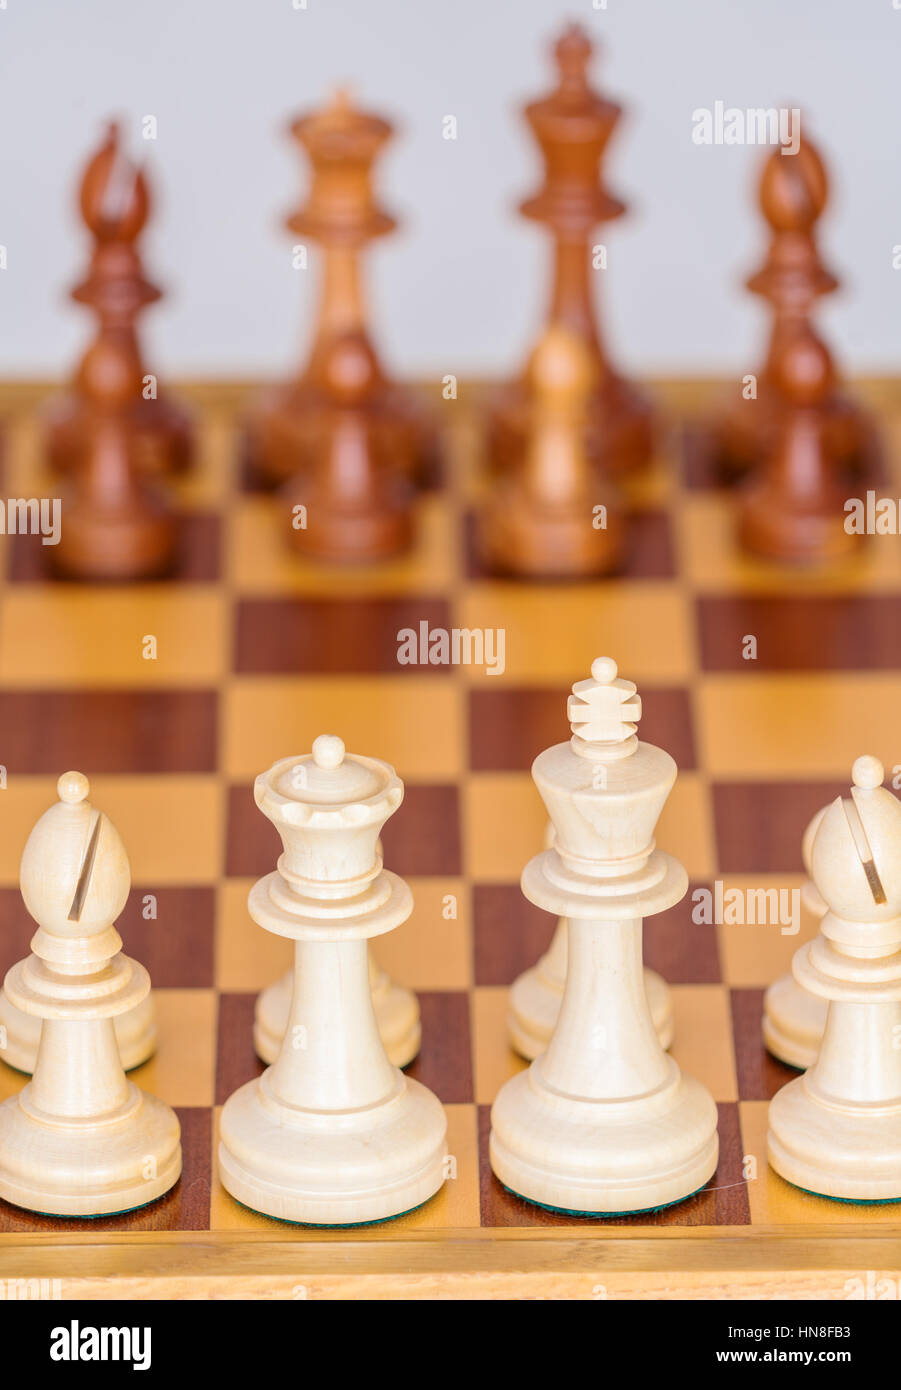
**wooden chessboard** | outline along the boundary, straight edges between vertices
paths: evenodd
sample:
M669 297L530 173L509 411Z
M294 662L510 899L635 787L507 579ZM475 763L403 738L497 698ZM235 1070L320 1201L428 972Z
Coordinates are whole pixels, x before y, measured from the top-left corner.
M57 774L73 766L90 775L94 798L123 834L135 884L120 926L128 950L149 966L157 997L160 1051L134 1078L178 1108L184 1134L185 1170L178 1188L156 1205L113 1220L39 1219L0 1203L0 1279L58 1278L64 1297L577 1297L842 1296L846 1279L898 1267L901 1208L836 1204L795 1191L766 1168L766 1101L792 1074L763 1053L759 1034L762 988L786 967L800 939L771 926L695 926L689 900L646 924L646 958L673 986L677 1060L711 1089L720 1107L721 1163L708 1190L658 1215L599 1221L553 1215L507 1194L486 1161L490 1102L520 1063L505 1041L506 985L541 953L555 924L519 894L520 869L541 846L545 813L528 774L535 753L566 736L565 695L598 653L612 654L643 696L642 737L672 752L681 772L660 823L658 842L685 863L693 886L800 886L800 837L811 813L846 786L853 757L873 751L892 769L901 761L901 545L879 536L852 569L822 578L792 576L747 563L734 551L729 496L711 486L699 420L717 397L708 384L657 384L672 427L654 472L633 491L637 514L627 575L611 583L541 586L492 581L472 558L470 512L479 490L478 391L438 405L447 485L423 496L419 545L410 559L373 572L328 572L289 557L280 546L272 500L243 486L239 387L185 388L199 418L200 462L179 490L189 544L178 581L123 590L43 583L35 539L4 537L0 608L0 758L8 778L0 799L0 967L25 955L32 928L17 891L18 858L33 821L52 802ZM405 804L384 830L386 863L411 881L417 905L411 921L376 945L380 962L421 996L424 1046L411 1071L446 1103L457 1175L427 1207L392 1223L343 1232L282 1225L239 1207L216 1181L215 1128L224 1098L259 1070L250 1042L254 994L287 967L289 946L254 927L244 908L250 883L275 865L277 838L251 797L253 775L325 731L340 733L352 750L390 760L407 783ZM499 676L469 666L408 668L396 664L397 630L427 620L431 627L505 628L507 669ZM39 387L4 387L3 497L41 495ZM863 384L879 416L889 461L901 422L901 383ZM24 1078L0 1064L0 1097L19 1089ZM744 635L757 635L758 660L742 659ZM142 919L143 895L156 895L158 920ZM901 479L890 465L886 493L901 497ZM157 637L157 660L141 657L148 634ZM441 915L447 894L459 904L455 921Z

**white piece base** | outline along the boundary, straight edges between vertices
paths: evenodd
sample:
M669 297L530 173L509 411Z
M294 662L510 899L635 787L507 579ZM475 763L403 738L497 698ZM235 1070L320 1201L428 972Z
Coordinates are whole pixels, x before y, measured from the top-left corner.
M768 1051L779 1060L801 1070L807 1070L816 1061L825 1028L828 1002L802 988L791 974L786 974L773 983L767 991L764 999L763 1034L764 1043Z
M715 1171L718 1157L717 1111L707 1089L683 1074L669 1058L668 1081L651 1095L620 1101L589 1101L565 1096L543 1087L534 1066L504 1084L492 1108L490 1162L498 1179L515 1193L538 1204L567 1211L601 1215L650 1210L683 1200L702 1188Z
M399 1068L406 1067L418 1054L421 1042L421 1027L418 1001L414 993L392 981L385 971L377 970L372 989L372 1000L380 1035L390 1062ZM293 986L293 972L289 971L259 994L255 1008L253 1041L256 1053L268 1065L277 1059L288 1024Z
M182 1163L179 1122L170 1107L129 1083L129 1097L118 1116L110 1121L64 1122L36 1119L21 1107L19 1095L0 1104L0 1197L17 1206L48 1215L82 1217L109 1215L141 1207L159 1198L179 1180ZM30 1083L21 1094L27 1098Z
M220 1129L219 1174L225 1188L243 1205L278 1219L313 1225L355 1225L389 1219L421 1205L438 1191L445 1179L446 1119L441 1103L427 1088L399 1073L397 1090L381 1104L354 1112L334 1113L294 1110L280 1102L267 1088L268 1072L234 1092L223 1109Z
M856 1113L852 1107L832 1107L812 1100L802 1076L784 1086L769 1103L768 1160L777 1173L793 1185L815 1194L854 1202L901 1201L901 1108L874 1108L869 1114L863 1104Z
M518 977L511 988L507 1024L511 1045L519 1055L531 1061L546 1050L557 1021L562 1000L564 981L553 979L543 972L541 961ZM674 1035L674 1020L671 993L664 979L655 971L644 968L645 990L655 1030L662 1048L666 1050L671 1046Z
M10 1002L4 991L0 988L0 1026L5 1032L5 1046L0 1049L0 1059L12 1068L30 1075L34 1071L43 1020L34 1015L24 1013ZM157 1035L153 997L151 993L137 1005L114 1018L115 1035L123 1068L127 1071L143 1064L156 1051Z

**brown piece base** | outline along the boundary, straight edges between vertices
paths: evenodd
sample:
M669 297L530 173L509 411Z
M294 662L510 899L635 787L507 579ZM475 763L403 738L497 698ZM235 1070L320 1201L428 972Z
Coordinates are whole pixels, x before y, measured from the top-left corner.
M741 546L747 553L760 558L795 565L827 565L839 562L853 554L862 538L846 531L842 500L836 496L832 504L818 510L792 509L785 498L760 484L747 490L740 501L739 538Z
M586 422L585 448L587 457L603 475L616 476L641 470L651 463L655 446L655 415L649 400L625 379L617 378L606 391L596 393L591 397ZM524 383L514 382L500 389L489 408L486 448L489 470L503 472L515 466L522 458L530 424L531 401Z
M612 519L607 529L595 529L592 524L590 506L574 511L555 511L545 507L539 508L514 485L501 488L482 516L480 540L483 559L494 570L521 576L565 579L605 575L617 571L623 559L623 528L619 519Z
M289 547L297 553L311 559L345 565L376 563L404 554L410 549L413 539L413 524L410 508L400 500L383 498L369 508L342 506L327 498L319 499L314 489L300 493L294 485L285 490L284 494L291 516L294 506L301 502L306 508L306 527L296 529L289 524L286 535Z
M763 396L755 401L742 401L724 416L716 430L719 473L727 483L738 481L756 467L773 446L778 422L776 412ZM871 429L865 414L851 398L837 393L823 410L824 445L838 466L856 474L865 468L871 452Z
M165 395L153 400L139 399L129 411L135 460L140 470L148 475L162 476L185 472L191 464L193 448L192 416L183 407ZM72 392L51 403L46 412L46 446L48 461L55 471L64 473L74 470L86 447L90 422L79 398Z
M175 520L162 509L153 508L148 514L122 513L102 514L94 510L82 509L77 503L67 508L64 501L60 543L48 550L51 569L61 577L90 581L124 582L164 577L174 566L176 534Z
M257 397L247 420L248 458L254 480L272 487L277 487L314 468L324 429L334 412L324 394L305 384L292 383L271 388ZM373 447L386 456L396 458L417 487L431 479L435 470L434 443L419 412L403 391L388 384L375 402L361 407Z

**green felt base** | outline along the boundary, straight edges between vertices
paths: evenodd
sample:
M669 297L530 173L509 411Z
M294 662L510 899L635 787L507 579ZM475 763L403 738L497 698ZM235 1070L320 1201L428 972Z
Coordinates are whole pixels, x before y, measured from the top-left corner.
M801 1187L800 1185L788 1182L798 1190L818 1198L850 1205L871 1206L881 1206L901 1203L901 1194L897 1197L881 1199L858 1199L834 1196L830 1194L822 1193Z
M417 1204L413 1207L391 1215L366 1221L347 1223L324 1223L295 1221L289 1218L271 1216L269 1213L258 1212L253 1208L233 1197L240 1206L256 1215L262 1215L272 1220L300 1227L308 1227L316 1229L345 1230L360 1228L383 1224L398 1219L424 1206L425 1202Z
M68 1213L64 1214L18 1206L10 1201L9 1205L26 1212L60 1221L74 1220L78 1221L111 1220L125 1216L155 1204L169 1193L163 1193L147 1202L134 1205L135 1206L114 1211L83 1214Z
M545 1210L559 1214L582 1218L613 1219L635 1215L648 1214L667 1209L689 1200L699 1192L705 1189L700 1188L682 1198L655 1206L645 1208L616 1211L588 1211L564 1208L541 1202L523 1195L504 1185L506 1190L513 1196Z

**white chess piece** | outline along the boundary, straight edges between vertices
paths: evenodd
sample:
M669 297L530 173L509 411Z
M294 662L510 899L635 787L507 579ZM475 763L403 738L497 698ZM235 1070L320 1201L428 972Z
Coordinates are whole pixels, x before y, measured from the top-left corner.
M223 1184L241 1203L271 1216L309 1224L353 1224L384 1220L422 1204L439 1189L445 1178L446 1118L435 1095L390 1064L379 1035L370 990L367 939L394 929L411 914L413 897L402 879L383 868L377 842L384 822L400 805L404 787L392 768L379 760L346 755L341 739L325 735L315 740L311 757L283 759L255 780L256 805L277 825L285 849L275 870L256 883L248 899L251 918L265 929L295 940L294 991L287 1031L275 1064L231 1096L222 1111L219 1165Z
M684 1074L660 1046L649 1011L642 972L641 919L676 904L687 891L687 874L677 861L654 846L653 831L678 769L669 754L637 739L635 729L642 710L633 683L618 679L615 662L601 657L592 664L592 678L574 685L568 708L573 738L538 755L531 771L554 825L554 844L525 866L521 889L530 901L569 920L569 958L565 992L557 1024L546 1052L502 1088L492 1109L490 1165L502 1183L527 1199L552 1208L591 1214L612 1214L658 1207L682 1200L701 1188L715 1172L718 1150L716 1107L707 1089Z
M827 906L817 937L798 951L792 964L796 980L804 989L828 1001L827 1021L817 1060L809 1070L777 1092L769 1107L768 1159L777 1172L792 1184L823 1196L860 1201L901 1200L901 803L881 785L885 773L878 759L864 755L854 762L850 798L838 798L824 812L812 843L812 877Z
M11 1067L28 1075L34 1071L43 1022L36 1016L24 1013L10 1002L4 990L0 989L0 1058ZM123 1068L128 1071L140 1066L152 1056L157 1047L157 1030L153 994L149 993L146 998L127 1012L116 1017L113 1021L117 1044Z
M765 1046L776 1058L793 1067L804 1071L816 1060L826 1022L827 1001L803 988L790 972L777 979L768 989L764 998L762 1031ZM809 822L802 840L802 860L808 876L801 890L802 902L808 915L818 924L827 910L826 904L810 877L813 840L827 808L823 807Z
M59 801L40 818L30 835L21 860L20 885L25 905L38 924L30 956L7 972L4 990L12 1006L43 1021L34 1075L19 1094L0 1104L0 1197L27 1209L55 1215L92 1216L119 1212L148 1204L172 1187L181 1172L180 1130L173 1110L126 1079L118 1051L112 1019L137 1006L149 994L150 981L144 968L121 953L122 942L113 924L125 904L130 886L129 865L122 842L109 820L90 805L88 779L74 771L58 779Z
M370 951L368 961L370 988L379 1032L389 1060L397 1067L406 1067L416 1056L420 1048L421 1030L419 1004L414 992L399 985L377 964ZM294 983L293 971L288 971L260 993L256 1002L254 1021L254 1046L259 1058L270 1064L276 1060L287 1029Z
M564 917L558 920L549 948L533 966L518 976L511 987L507 1020L508 1033L512 1047L527 1060L532 1060L546 1049L557 1021L566 981L568 949L568 923ZM657 972L644 967L644 983L655 1031L664 1050L671 1046L674 1035L674 1019L671 995L667 984ZM546 849L553 843L552 826L548 826L545 842Z

